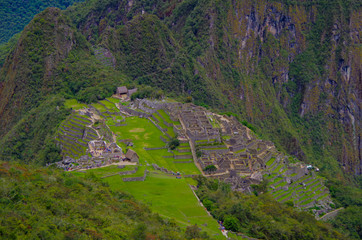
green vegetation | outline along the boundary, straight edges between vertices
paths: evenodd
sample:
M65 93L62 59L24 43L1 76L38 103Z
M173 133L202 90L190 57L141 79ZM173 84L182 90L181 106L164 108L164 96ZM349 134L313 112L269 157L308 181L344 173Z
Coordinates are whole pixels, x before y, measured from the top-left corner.
M121 180L121 176L114 176L104 179L114 191L123 191L132 194L137 199L142 199L145 204L149 205L152 210L158 213L162 216L166 216L169 218L173 218L179 224L183 226L188 226L191 224L197 224L204 231L208 232L210 236L217 234L221 237L221 233L218 229L218 224L212 217L208 216L206 212L199 204L191 190L186 179L178 179L175 177L166 176L159 173L152 173L146 176L146 181L142 182L124 182ZM201 226L206 223L208 226Z
M345 226L349 238L360 236L357 225L362 225L348 208L355 210L360 206L351 193L359 193L361 188L349 174L359 172L359 150L354 141L358 132L359 112L350 106L357 106L358 73L360 45L351 38L350 30L358 28L361 0L324 0L310 1L276 0L263 2L257 1L198 1L194 0L176 1L136 1L129 7L127 1L109 0L105 1L89 0L65 10L48 9L36 16L20 35L0 46L0 147L0 159L17 160L42 164L60 160L60 150L55 143L55 134L58 126L70 113L69 107L74 109L109 98L120 85L139 87L139 92L131 98L161 98L165 95L176 99L180 99L232 115L263 138L273 141L278 149L319 167L323 175L331 182L330 189L338 204L346 208L334 226ZM126 119L126 127L111 127L112 131L119 133L118 144L127 149L121 140L130 139L135 144L133 148L140 154L142 164L155 163L170 170L190 174L200 174L194 164L176 164L172 158L163 158L175 154L164 149L147 151L142 147L163 147L167 145L158 137L164 135L147 120ZM4 2L1 19L6 33L0 36L0 42L6 37L11 38L9 18L19 26L18 33L33 15L47 4L39 1ZM116 65L105 65L96 56L94 49L108 49L110 58L114 57ZM274 167L270 182L279 186L285 183L276 181L276 173L286 171L269 160L267 165ZM275 24L282 27L275 30L265 27L265 19L276 19ZM266 32L250 34L250 26L260 25ZM64 1L57 3L50 1L53 6L65 7L74 1ZM230 228L237 228L234 216L226 219ZM312 191L320 192L313 183L303 193L308 194ZM105 107L100 104L94 106L103 111L113 106L104 101ZM351 186L344 198L338 189L343 189L347 184ZM161 121L160 125L173 137L171 128ZM100 123L101 131L110 137L106 126ZM170 123L167 114L160 112L165 121ZM109 114L104 114L110 123L115 123ZM78 152L69 147L69 154L74 155ZM300 192L304 191L291 186L291 191ZM337 179L347 183L334 184ZM278 193L281 201L287 200ZM316 199L322 199L327 195L323 194ZM197 142L206 146L209 142ZM305 204L309 199L301 197ZM197 148L197 157L201 154Z
M126 171L131 171L135 169L137 167L133 165L127 165L123 168L120 168L116 165L110 165L112 166L103 167L92 169L86 170L86 173L78 172L74 172L75 175L84 176L91 173L92 174L96 175L96 176L101 178L104 177L114 174ZM142 173L143 175L143 170L145 169L140 169ZM126 176L129 177L129 175Z
M2 67L4 63L6 58L17 43L20 37L20 34L16 34L12 37L11 37L9 41L5 43L0 43L0 68Z
M71 5L75 2L79 2L81 0L51 0L47 1L43 0L24 1L16 0L4 0L1 4L0 15L0 19L2 19L0 26L0 44L6 42L15 34L21 32L34 16L48 7L56 7L64 9Z
M361 217L362 209L362 192L361 187L362 179L359 175L359 178L356 178L358 185L359 183L360 189L352 186L346 186L346 183L339 181L331 181L327 182L327 186L328 186L331 192L332 197L334 197L334 201L336 204L336 208L341 207L345 207L345 209L341 211L335 219L331 221L332 225L338 229L342 232L346 233L350 239L362 239L362 233L361 229L362 223L362 215Z
M180 145L180 143L178 139L176 138L172 138L168 144L169 149L174 150Z
M8 239L20 238L25 239L132 239L185 239L188 235L183 228L178 227L179 223L151 212L145 205L138 202L131 196L123 192L118 188L116 192L111 190L106 184L100 182L94 174L86 174L84 178L78 177L71 173L66 173L60 170L54 170L47 168L36 168L22 164L0 162L0 175L2 182L0 189L0 232L1 238ZM177 199L189 201L193 207L184 210L192 220L194 216L201 216L195 222L208 222L211 226L214 220L203 211L192 194L188 193ZM175 194L180 194L176 188L172 188ZM186 189L180 191L186 193ZM204 228L210 232L209 228Z
M75 99L67 99L64 104L64 105L66 108L70 108L76 110L84 108L87 108L87 105L82 103L80 103Z
M63 106L64 100L57 96L49 98L36 108L34 108L26 114L24 118L16 124L12 130L0 140L0 160L6 160L23 161L21 162L44 164L61 160L60 151L54 140L54 136L57 128L61 121L65 119L70 112L71 111Z
M160 130L147 119L135 117L127 117L125 121L126 126L117 127L115 126L110 126L110 129L118 136L117 143L121 146L120 140L128 139L133 142L134 146L129 148L135 150L140 157L140 162L143 164L150 164L154 163L161 167L161 166L171 171L178 172L185 174L200 174L198 168L192 163L187 164L183 164L175 163L173 158L164 158L164 156L173 156L173 153L168 152L167 149L153 150L146 150L143 148L153 148L164 147L167 145L160 138L160 136L166 137Z
M268 194L260 194L259 196L247 195L237 192L231 192L228 184L211 179L207 179L201 176L196 178L198 182L198 188L197 193L200 199L215 218L224 222L225 228L237 232L241 232L250 236L261 239L344 239L343 235L335 231L329 225L319 222L309 213L297 211L287 205L278 203Z
M217 168L213 165L209 165L205 167L204 170L205 171L211 173L217 170Z

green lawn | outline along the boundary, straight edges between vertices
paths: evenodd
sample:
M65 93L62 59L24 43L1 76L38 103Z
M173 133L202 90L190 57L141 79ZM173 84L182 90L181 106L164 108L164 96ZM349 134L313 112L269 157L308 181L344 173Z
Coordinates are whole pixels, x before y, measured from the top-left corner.
M105 107L98 103L95 103L91 105L96 108L98 111L103 112L107 111L107 109Z
M107 108L112 112L119 112L119 110L114 103L110 103L109 101L103 100L101 101L99 101L107 107L105 108Z
M116 127L111 125L110 128L114 133L118 135L118 142L121 147L119 140L124 139L129 139L135 144L131 148L136 151L140 158L140 162L143 164L149 163L150 164L154 163L171 171L178 172L185 174L199 174L199 170L197 168L194 164L180 164L174 163L174 158L165 158L162 156L172 156L174 155L166 150L168 149L154 150L145 151L144 147L151 148L164 147L165 143L159 137L163 135L166 138L160 130L156 127L147 119L135 117L128 117L125 122L127 126Z
M283 164L279 164L274 170L273 172L275 173L279 173L279 172L283 166Z
M128 165L123 168L122 169L115 165L111 165L111 166L104 167L92 169L86 170L86 171L90 173L94 173L96 175L100 177L102 177L113 174L121 172L134 170L136 166L132 165ZM80 172L83 174L85 173Z
M158 110L158 112L166 121L166 122L175 124L176 125L180 125L180 122L178 121L172 121L169 115L162 109L160 110Z
M87 105L82 103L80 103L75 99L67 99L64 104L66 108L71 108L75 110L81 109L85 107L86 109L87 107Z
M176 136L175 135L175 132L173 131L173 127L169 127L166 125L164 120L157 114L153 114L155 118L156 118L160 121L157 123L161 128L166 129L167 129L167 133L172 137Z
M209 121L211 124L213 128L220 128L220 125L219 122L216 120L217 119L212 116L208 116Z
M155 174L151 173L147 175L145 182L123 182L119 175L106 178L102 181L106 181L113 190L118 190L127 192L133 195L137 199L141 200L149 205L152 210L158 213L162 216L172 218L174 219L183 226L196 224L204 230L208 232L211 237L218 233L219 239L226 239L221 234L220 230L218 230L218 223L210 216L208 216L206 211L200 205L188 185L188 180L183 178L182 179L178 179L160 174ZM208 227L201 226L206 223Z
M111 102L115 103L119 103L120 101L121 100L113 97L108 97L110 98L105 98Z
M274 162L276 160L273 156L271 159L266 162L266 166L271 166Z

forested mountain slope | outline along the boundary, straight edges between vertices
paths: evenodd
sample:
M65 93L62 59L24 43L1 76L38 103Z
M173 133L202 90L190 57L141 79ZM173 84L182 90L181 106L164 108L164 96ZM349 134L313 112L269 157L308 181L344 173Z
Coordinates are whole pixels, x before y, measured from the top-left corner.
M30 21L34 16L48 7L56 7L64 9L71 5L75 2L79 2L76 0L52 0L48 1L40 0L25 1L17 0L3 0L0 4L0 20L1 18L0 27L0 44L7 42L13 35L23 30L23 29Z
M196 229L196 233L191 226L186 232L173 221L152 213L148 207L138 202L130 195L120 192L113 192L93 174L89 174L84 178L77 177L71 173L65 173L60 170L45 168L34 167L22 164L17 164L5 162L0 162L0 175L2 182L0 189L1 202L0 217L0 239L7 239L129 239L190 239L194 237L201 239L208 239Z
M180 96L192 96L195 103L209 106L221 112L232 111L241 118L255 125L258 134L275 142L279 148L283 149L303 160L319 165L323 171L333 174L341 174L341 167L346 173L361 174L361 54L361 4L357 1L259 1L199 1L191 0L181 1L90 1L65 10L49 9L39 15L27 26L13 50L8 57L0 74L0 111L1 117L0 136L4 136L20 118L32 108L37 106L51 93L74 96L80 100L87 101L111 94L120 82L150 85ZM95 58L94 48L100 47L104 54L111 56L113 66L106 66Z

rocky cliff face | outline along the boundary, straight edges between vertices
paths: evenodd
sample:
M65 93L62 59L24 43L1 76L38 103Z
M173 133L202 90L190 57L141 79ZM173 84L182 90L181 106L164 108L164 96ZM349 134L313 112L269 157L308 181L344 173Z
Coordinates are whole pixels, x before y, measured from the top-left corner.
M338 1L325 1L292 3L285 1L203 1L188 0L182 1L121 1L111 0L102 3L92 0L63 12L53 9L41 14L52 31L35 39L48 47L36 58L27 55L27 65L23 64L26 35L36 33L36 18L26 29L16 48L8 58L7 63L2 70L0 81L0 94L1 132L5 132L15 115L14 109L24 109L28 102L40 102L32 96L46 93L49 81L52 77L52 70L77 44L73 31L80 33L88 40L88 44L104 48L114 60L115 69L129 76L135 83L152 85L180 95L191 95L196 103L206 104L222 111L233 111L256 126L259 134L274 141L279 147L300 158L336 172L339 164L347 172L361 175L361 68L361 5L352 1L345 4ZM28 87L34 66L43 60L44 71L40 72L34 92ZM70 19L77 30L60 21L63 15ZM30 69L27 74L19 75L17 68Z

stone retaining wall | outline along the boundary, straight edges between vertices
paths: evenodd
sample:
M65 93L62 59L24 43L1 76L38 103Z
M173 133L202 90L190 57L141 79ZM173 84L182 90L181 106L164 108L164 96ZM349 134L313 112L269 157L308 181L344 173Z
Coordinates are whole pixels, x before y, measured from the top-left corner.
M123 178L122 180L125 182L140 181L144 181L146 177L147 173L147 169L146 171L145 169L144 174L142 177L135 177Z
M190 159L191 158L192 160L192 155L174 155L174 159Z
M229 151L229 149L212 149L204 150L206 149L201 149L201 150L204 154L211 153L216 153L221 154L230 152Z
M189 148L184 149L180 148L179 147L177 151L181 153L187 152L191 152L191 149Z
M144 150L148 151L151 150L156 150L167 149L167 147L162 147L152 148L148 148L144 147Z
M165 132L165 129L162 128L157 124L150 118L148 118L161 132ZM167 129L166 130L167 132Z
M135 170L125 171L117 173L117 174L122 175L128 175L136 173L138 169L138 167L136 167Z
M166 139L162 136L160 136L160 138L164 143L168 143L168 140Z
M140 112L130 109L125 106L124 106L121 104L119 104L120 111L126 112L127 113L131 115L143 118L148 118L152 115L151 114L147 114L147 113Z

